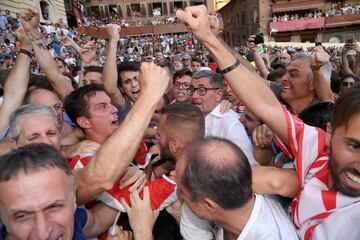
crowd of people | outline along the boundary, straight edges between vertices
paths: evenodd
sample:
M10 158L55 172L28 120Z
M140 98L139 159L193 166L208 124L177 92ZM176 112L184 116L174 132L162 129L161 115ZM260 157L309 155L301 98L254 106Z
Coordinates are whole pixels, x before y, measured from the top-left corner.
M13 61L0 71L0 215L3 225L0 229L0 239L82 239L96 237L102 239L134 239L138 240L159 239L320 239L360 239L360 230L356 226L360 218L360 163L359 159L360 127L360 46L354 41L347 41L341 49L318 46L309 49L293 48L266 48L262 54L255 43L256 35L249 36L246 46L230 47L221 39L221 28L218 16L208 14L206 7L201 5L176 11L177 17L189 27L190 33L120 38L120 25L108 23L105 27L107 39L93 39L68 29L69 33L58 31L47 24L40 26L38 9L32 7L21 13L21 25L15 30L16 39L13 50L3 42L0 55L14 53Z
M342 5L341 2L339 3L333 3L331 8L324 10L305 12L302 11L298 13L287 13L280 15L273 15L271 21L276 22L283 22L297 20L310 19L315 18L326 17L337 16L355 14L359 14L360 12L360 3L355 4L351 5L352 4L346 4Z

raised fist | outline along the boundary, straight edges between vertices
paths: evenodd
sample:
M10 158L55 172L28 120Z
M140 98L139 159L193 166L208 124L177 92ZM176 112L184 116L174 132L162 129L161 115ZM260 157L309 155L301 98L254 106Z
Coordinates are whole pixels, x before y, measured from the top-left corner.
M35 7L31 7L27 9L21 14L22 21L22 25L27 34L36 39L41 38L41 35L39 31L39 20L40 22L39 12Z

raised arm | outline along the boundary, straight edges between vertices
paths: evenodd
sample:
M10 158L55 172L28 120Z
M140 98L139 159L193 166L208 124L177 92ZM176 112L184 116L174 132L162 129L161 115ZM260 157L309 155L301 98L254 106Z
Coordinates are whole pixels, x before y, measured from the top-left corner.
M162 97L168 84L169 80L167 76L166 71L152 63L142 63L140 69L140 74L139 81L141 85L142 93L120 126L110 138L103 144L96 154L84 168L76 173L77 183L78 188L77 197L78 203L88 202L102 192L112 188L114 183L122 176L131 162L138 148L140 142L158 103Z
M116 57L118 42L120 37L119 33L120 29L120 26L113 24L106 25L106 30L109 36L108 49L106 60L103 71L103 81L105 89L107 93L110 97L112 101L112 103L118 107L125 107L125 100L123 96L117 86L117 81L118 77Z
M343 69L341 69L344 74L351 74L353 73L349 65L348 59L347 58L347 54L348 50L350 50L348 46L345 44L342 49L341 52L341 68Z
M267 79L269 72L262 57L257 49L256 45L254 42L255 35L251 35L248 40L248 46L253 54L256 66L262 78Z
M321 101L332 102L334 101L333 93L331 89L331 82L330 78L331 76L330 57L323 49L321 46L316 46L313 50L311 57L311 64L310 64L313 74L314 79L315 91L317 96Z
M68 36L63 36L65 37L61 37L63 38L61 39L64 46L74 48L79 54L81 49L80 47L73 39Z
M0 108L0 132L4 131L4 129L8 126L9 122L9 117L22 103L28 86L30 67L31 58L27 55L21 52L18 55L17 60L15 65L12 69L5 83L4 88L4 92L3 103ZM16 35L20 43L21 49L30 52L32 51L32 46L30 41L26 35L23 28L16 29Z
M222 75L239 98L249 110L255 114L261 121L265 123L286 143L288 143L288 138L286 124L286 118L281 105L271 91L260 77L240 64L240 66ZM213 55L220 69L225 69L233 65L236 61L235 57L223 46L210 30L208 16L206 7L202 5L203 6L195 6L186 8L185 11L179 10L177 12L177 17L190 27L193 33Z
M54 59L51 56L46 47L42 41L41 33L39 31L39 11L34 7L25 10L22 16L22 24L27 34L31 40L33 48L37 61L40 66L41 70L44 72L52 86L62 99L63 100L73 89L70 79L65 76L61 74Z

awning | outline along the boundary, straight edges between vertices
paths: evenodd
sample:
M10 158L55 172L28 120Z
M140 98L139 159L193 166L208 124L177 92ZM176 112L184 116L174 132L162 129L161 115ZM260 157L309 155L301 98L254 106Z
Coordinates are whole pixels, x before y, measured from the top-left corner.
M294 31L298 31L310 29L319 29L324 27L325 25L325 17L320 17L322 18L314 18L308 19L296 20L281 22L270 22L269 25L272 33L273 32L281 32Z
M293 2L281 3L276 3L271 5L273 13L282 12L296 11L300 10L313 9L321 9L323 8L325 4L324 1L320 0L314 0L312 1Z

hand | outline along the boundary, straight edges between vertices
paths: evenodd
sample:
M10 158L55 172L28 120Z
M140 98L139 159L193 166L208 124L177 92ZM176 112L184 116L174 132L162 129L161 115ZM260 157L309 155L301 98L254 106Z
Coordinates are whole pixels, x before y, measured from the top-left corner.
M66 153L65 154L67 158L72 158L82 153L96 153L100 146L98 143L88 140L84 140L70 147L68 152Z
M265 147L271 145L273 141L273 137L272 132L268 126L264 124L263 124L254 129L253 133L252 134L253 143L258 147Z
M73 39L67 36L63 36L61 39L64 46L66 46L71 47L75 45L75 43Z
M107 24L105 28L108 36L109 37L109 41L113 41L118 42L119 38L120 38L120 34L119 33L121 29L121 27L119 25L115 24Z
M139 191L141 191L144 187L147 181L146 178L146 174L141 170L137 167L133 166L135 167L129 167L126 172L124 176L121 178L120 183L120 189L124 188L128 186L133 185L129 188L129 192L132 192L136 190Z
M311 55L311 59L310 64L311 69L315 70L319 70L323 65L329 64L330 60L330 57L328 53L320 46L316 46L313 50Z
M211 30L210 25L207 9L204 5L200 5L198 6L194 6L188 7L184 10L178 10L176 11L176 15L180 20L181 21L190 28L195 37L201 41L202 41L206 40L209 36L214 35Z
M233 105L228 101L226 100L221 100L220 105L220 113L224 114L224 113L228 112L231 108L232 110Z
M107 238L109 240L131 240L133 239L133 235L131 231L127 231L123 230L121 226L115 225L114 228L114 232L113 234L109 234Z
M163 95L168 86L170 80L167 74L166 70L158 66L153 63L146 62L142 62L140 68L140 72L139 81L141 88L141 95L148 95L146 96L150 99L154 99L157 103L159 100Z
M209 17L210 28L214 35L217 37L220 35L223 29L223 22L221 17L220 16L219 18L217 14L210 14Z
M80 51L80 54L79 52L82 62L87 65L91 65L92 61L96 58L97 47L95 42L93 41L88 41L90 42L86 43Z
M135 239L149 239L149 236L152 236L152 230L155 222L159 213L159 210L154 211L152 210L150 200L149 188L145 187L143 191L143 199L140 198L138 191L135 191L130 194L130 198L131 208L124 199L120 199L122 204L126 210L129 218L130 225L134 233Z
M32 45L30 40L26 34L24 29L21 27L19 27L15 32L16 37L19 41L20 43L20 47L26 50L31 51L32 49Z
M39 12L36 7L31 7L27 9L21 14L22 24L22 26L26 32L28 34L32 37L37 39L41 38L41 36L38 27L39 29L39 23L40 19Z
M252 52L256 52L257 50L257 49L256 45L254 41L255 41L255 37L257 36L254 35L250 35L247 42L247 46Z

